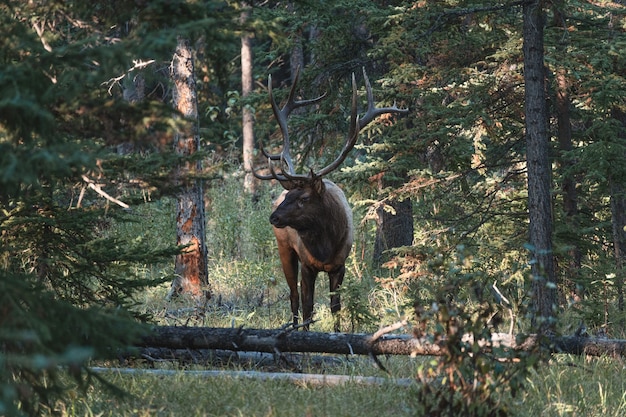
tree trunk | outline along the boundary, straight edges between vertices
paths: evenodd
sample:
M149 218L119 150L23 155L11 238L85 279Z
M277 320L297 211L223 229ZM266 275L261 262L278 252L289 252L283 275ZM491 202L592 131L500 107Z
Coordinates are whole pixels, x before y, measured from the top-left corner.
M146 89L144 76L140 73L130 80L125 79L123 85L123 98L130 103L141 103L145 98ZM120 155L127 155L133 153L135 147L133 141L125 141L116 145L117 153Z
M244 181L244 191L253 195L256 190L256 184L253 172L254 150L254 115L250 107L244 104L242 111L243 157L243 165L245 174ZM241 37L241 65L242 87L242 98L245 104L246 99L253 90L253 68L252 45L252 35L244 32ZM247 6L243 6L244 10L241 14L241 22L243 26L250 17L251 11Z
M611 209L611 214L616 272L614 280L617 296L617 305L619 313L624 311L624 271L626 263L626 192L622 180L623 176L613 170L608 173L609 181ZM626 140L626 113L616 107L612 111L612 117L617 120L621 128L618 137L621 141ZM624 155L616 155L616 160L623 160ZM621 318L619 324L623 327L625 319Z
M379 266L390 259L389 254L385 252L394 248L412 245L413 241L414 229L412 207L412 201L408 198L401 200L394 198L390 198L378 206L376 210L376 235L374 244L373 259L374 264ZM384 172L377 176L379 191L390 185L385 183Z
M205 227L204 195L202 181L193 177L201 172L202 167L199 161L182 162L178 169L177 175L181 189L177 197L177 244L185 247L181 254L177 255L175 261L175 271L176 277L172 283L168 298L179 293L187 293L199 298L203 294L207 299L211 296L208 287L208 275L206 258L207 254ZM198 116L193 54L188 39L178 38L178 44L171 65L171 77L174 85L173 94L173 105L185 119L185 129L176 135L174 146L177 153L182 157L190 157L199 150Z
M445 341L435 343L426 339L418 339L411 336L386 334L381 336L366 334L326 333L261 329L189 327L157 326L135 345L141 348L159 348L188 350L209 349L250 352L284 353L293 352L324 353L354 355L427 355L437 356L445 354ZM491 336L491 340L479 341L478 345L483 349L488 350L494 347L508 347L520 350L533 350L541 344L548 348L552 353L583 354L594 356L626 356L626 340L615 340L591 337L573 336L558 337L554 336L529 335L523 339L507 333L496 333ZM462 340L472 343L471 337L465 336ZM172 355L174 351L169 351L166 355Z
M557 122L557 135L559 147L559 156L558 160L560 171L562 199L562 204L565 217L565 221L568 231L567 236L572 236L568 241L569 248L565 267L563 287L568 291L570 299L579 300L583 297L578 284L581 269L582 255L578 243L579 236L578 213L578 200L575 177L572 170L576 162L567 154L573 150L572 138L571 117L570 113L571 101L569 92L570 86L567 71L564 67L558 67L555 73L556 79L556 85L555 102ZM562 4L553 4L552 8L554 25L565 30L565 17L561 12ZM567 54L565 46L559 44L557 47L560 54Z
M182 375L198 377L203 379L212 377L221 378L227 378L284 381L288 381L296 384L299 386L316 386L357 385L393 385L407 387L415 384L416 380L412 378L400 378L365 376L323 374L275 372L255 371L246 371L242 370L234 371L221 369L217 370L195 370L128 368L118 368L90 367L89 371L99 373L110 373L130 375L135 377L148 375L162 377L177 377Z
M562 173L562 177L563 209L566 216L566 220L572 228L576 229L576 217L578 213L576 183L574 176L570 171L575 162L563 153L571 152L573 148L571 128L569 86L565 68L559 68L556 75L557 86L556 99L557 122L559 149L561 153L560 162ZM581 257L579 247L574 247L570 252L572 259L570 271L570 275L576 276L581 264Z
M295 80L294 78L298 70L303 71L305 63L303 45L303 35L302 28L299 28L291 33L293 45L290 55L290 62L291 84L293 85ZM287 7L290 12L294 12L295 7L293 2L289 2Z
M544 54L543 41L544 13L542 1L534 1L523 4L523 40L525 95L525 117L527 157L529 228L529 238L532 254L532 303L534 312L533 325L541 332L553 329L557 303L557 289L554 268L552 245L551 175L551 167L549 155L549 136L547 128L547 106L545 94Z

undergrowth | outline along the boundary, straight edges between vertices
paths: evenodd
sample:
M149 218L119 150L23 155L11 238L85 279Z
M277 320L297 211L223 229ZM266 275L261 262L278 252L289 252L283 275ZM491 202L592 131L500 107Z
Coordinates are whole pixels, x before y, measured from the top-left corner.
M124 401L92 389L85 399L77 399L74 410L64 410L65 415L177 415L279 416L294 415L348 416L401 415L463 416L548 415L618 416L626 410L625 384L619 376L624 371L620 362L608 359L594 359L587 363L579 357L556 357L544 363L536 353L512 354L495 349L489 353L480 353L476 343L461 339L462 334L471 334L475 341L485 337L499 324L509 327L509 318L486 289L493 278L483 272L480 263L460 248L456 254L438 254L435 249L428 256L405 254L385 269L373 269L367 260L367 234L358 230L358 238L347 264L346 278L342 287L342 330L348 332L373 332L383 326L405 319L410 323L403 330L445 345L448 354L433 358L380 358L388 373L376 367L369 358L344 358L329 368L312 367L298 371L360 375L391 376L390 384L376 387L361 386L317 387L273 381L257 381L232 378L166 377L113 375L111 380L132 394ZM158 324L219 327L278 328L290 321L288 293L268 219L272 201L280 190L261 188L256 201L244 194L237 178L214 183L208 192L207 229L209 279L213 297L206 305L198 305L194 299L183 297L165 303L167 284L153 288L140 299L138 307ZM166 199L148 203L136 211L137 222L129 225L114 225L112 233L132 235L150 245L159 245L174 239L173 202ZM320 274L317 281L314 331L332 331L334 322L329 309L329 288L326 274ZM170 277L172 265L137 266L147 277ZM417 383L407 389L392 385L393 378L413 377ZM515 311L515 330L520 330L521 305L508 306ZM356 210L354 224L363 225Z
M208 378L188 375L182 370L177 375L170 376L106 374L107 379L128 393L125 397L113 397L96 385L84 393L76 389L75 400L70 406L60 410L59 414L66 416L114 416L118 417L143 416L221 416L276 417L281 416L378 417L382 415L405 416L429 416L428 404L422 402L419 383L409 387L396 386L392 380L380 386L349 384L334 386L316 386L312 384L242 378L228 376ZM507 397L505 392L503 400L510 406L510 415L518 417L536 416L549 417L620 417L626 414L626 381L623 377L624 369L622 362L607 358L586 358L578 356L560 355L526 376L526 388L514 398ZM372 365L364 360L349 362L327 371L352 375L381 375ZM409 374L426 359L392 358L386 364L391 372L401 376Z

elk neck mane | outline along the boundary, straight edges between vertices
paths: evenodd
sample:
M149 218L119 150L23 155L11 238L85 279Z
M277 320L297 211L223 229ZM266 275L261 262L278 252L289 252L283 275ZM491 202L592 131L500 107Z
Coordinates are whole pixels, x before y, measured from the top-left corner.
M344 254L343 260L351 248L353 237L353 230L351 209L340 188L329 180L324 180L325 188L323 199L323 213L319 213L318 217L319 221L319 227L314 229L299 232L300 237L307 250L314 257L323 264L330 264L334 263L335 259L331 259L339 254Z

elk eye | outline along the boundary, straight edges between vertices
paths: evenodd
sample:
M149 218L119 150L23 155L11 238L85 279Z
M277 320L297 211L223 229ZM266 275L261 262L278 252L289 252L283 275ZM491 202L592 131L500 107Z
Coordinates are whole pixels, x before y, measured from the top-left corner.
M301 208L309 201L309 197L307 196L303 197L301 197L298 201L298 206Z

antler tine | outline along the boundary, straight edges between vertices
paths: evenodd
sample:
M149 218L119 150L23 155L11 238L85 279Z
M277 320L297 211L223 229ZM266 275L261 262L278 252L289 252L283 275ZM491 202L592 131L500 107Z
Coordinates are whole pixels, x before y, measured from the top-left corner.
M268 85L268 92L274 115L280 127L281 133L283 137L283 144L282 151L278 154L270 154L263 150L264 154L268 157L269 161L281 161L281 172L285 179L308 178L308 175L299 175L295 174L295 170L290 153L290 144L287 120L289 115L294 109L305 106L317 103L325 97L326 93L314 99L300 100L295 100L296 89L300 73L300 67L297 68L288 98L282 109L280 109L274 98L271 83L271 75L269 76ZM275 176L272 178L281 179Z
M323 99L326 95L326 92L320 96L316 98L303 100L295 100L295 93L297 85L299 80L300 72L300 67L297 67L292 86L289 93L288 100L280 111L282 113L284 113L284 119L288 116L291 111L297 108L316 103ZM271 86L269 86L270 97L271 97L273 102L271 90Z
M271 160L280 160L280 154L270 154L265 148L261 140L259 138L260 149L262 153L268 160L268 164L271 172L273 172L272 167ZM253 175L258 179L263 180L267 180L276 179L275 175L272 174L268 175L258 174L256 170L253 167L252 171Z
M320 176L328 174L334 170L346 159L348 154L352 149L356 143L360 130L380 115L388 113L408 113L409 109L399 109L395 104L391 107L385 107L379 108L375 107L371 85L365 69L363 66L363 72L365 83L368 104L366 114L360 119L357 114L357 90L355 76L353 72L352 77L352 83L353 89L351 115L349 133L343 148L339 156L332 163L314 174Z
M262 150L263 154L268 158L268 167L270 171L270 174L260 174L254 169L252 170L253 174L257 179L264 180L270 180L274 179L280 181L288 181L290 178L284 173L277 173L272 162L274 160L280 160L281 156L280 154L268 154L263 148Z
M395 104L391 107L376 108L374 102L372 89L371 84L367 75L364 66L363 68L363 72L367 94L368 106L366 113L359 121L359 131L372 121L374 120L374 118L382 114L391 113L401 113L406 114L410 110L406 109L399 109Z

